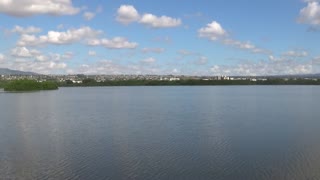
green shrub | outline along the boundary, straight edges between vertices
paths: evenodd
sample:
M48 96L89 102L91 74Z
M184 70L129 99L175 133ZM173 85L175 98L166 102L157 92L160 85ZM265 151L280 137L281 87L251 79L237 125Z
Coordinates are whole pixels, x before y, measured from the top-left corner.
M52 82L38 82L34 80L15 80L6 84L4 88L5 91L30 91L47 90L53 90L58 89L58 87L56 83Z

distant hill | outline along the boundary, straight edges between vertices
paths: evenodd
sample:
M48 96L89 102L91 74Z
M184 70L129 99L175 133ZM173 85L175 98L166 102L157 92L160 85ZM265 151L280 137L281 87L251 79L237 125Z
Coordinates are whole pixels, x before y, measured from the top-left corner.
M0 75L38 75L37 73L31 72L27 72L23 71L13 70L6 68L0 68Z

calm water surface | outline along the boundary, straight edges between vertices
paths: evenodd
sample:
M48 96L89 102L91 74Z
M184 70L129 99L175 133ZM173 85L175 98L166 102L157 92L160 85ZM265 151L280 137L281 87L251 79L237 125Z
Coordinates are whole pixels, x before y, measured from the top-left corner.
M6 93L0 90L0 179L71 179L200 179L231 180L271 179L288 180L320 180L320 87L314 86L217 86L215 87L111 87L89 88L61 88L57 91L47 91L27 93Z

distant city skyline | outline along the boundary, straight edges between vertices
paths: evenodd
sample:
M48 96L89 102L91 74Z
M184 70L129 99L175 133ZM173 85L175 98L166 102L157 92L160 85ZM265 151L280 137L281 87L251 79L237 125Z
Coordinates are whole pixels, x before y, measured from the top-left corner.
M34 0L18 0L4 1L0 0L0 68L7 68L24 71L30 71L43 74L145 74L204 75L220 75L235 76L308 74L320 72L320 0L285 0L281 1L271 0L267 1L261 0L256 1L240 0L228 3L222 0L205 0L190 2L183 2L178 0L148 1L135 0L129 1L120 0L102 1L93 0L89 1L53 0L42 1Z

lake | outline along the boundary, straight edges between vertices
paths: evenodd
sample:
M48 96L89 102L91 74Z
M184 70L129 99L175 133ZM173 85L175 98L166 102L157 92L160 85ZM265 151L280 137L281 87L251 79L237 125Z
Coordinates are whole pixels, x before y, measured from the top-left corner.
M61 88L57 91L46 91L23 93L7 93L0 89L0 179L40 179L85 179L178 179L255 180L316 180L320 179L320 86L205 86L201 87L177 86L175 87L99 87L77 88Z

